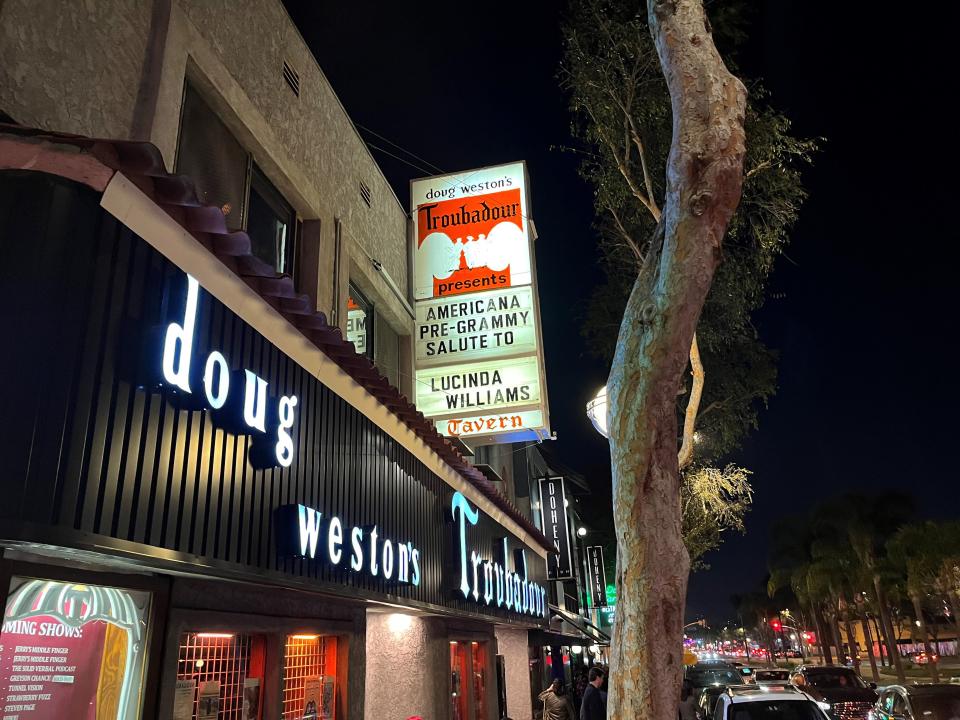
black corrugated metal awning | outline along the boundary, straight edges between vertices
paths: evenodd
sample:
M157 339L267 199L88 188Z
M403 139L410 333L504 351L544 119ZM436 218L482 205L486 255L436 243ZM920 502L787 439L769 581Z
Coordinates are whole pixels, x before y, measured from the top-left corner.
M611 641L610 637L598 627L582 616L573 614L554 605L550 604L549 609L554 615L575 628L581 632L584 637L597 644L609 646Z

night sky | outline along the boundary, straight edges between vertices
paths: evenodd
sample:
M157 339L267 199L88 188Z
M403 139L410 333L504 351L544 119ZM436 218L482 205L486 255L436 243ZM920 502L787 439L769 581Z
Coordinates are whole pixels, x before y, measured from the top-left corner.
M954 221L955 113L951 26L930 17L926 23L860 4L767 0L759 5L749 29L751 39L737 61L748 75L763 78L775 106L794 120L797 135L828 139L805 179L811 195L770 288L770 300L755 320L765 341L780 352L780 387L755 432L731 460L754 471L755 503L744 536L732 536L706 559L711 567L692 576L687 613L722 621L731 613L730 594L757 588L766 570L768 526L780 516L809 509L821 499L844 490L905 487L915 493L924 517L957 517L960 475L952 461L957 435L958 385L954 355L957 230ZM585 300L602 275L596 264L591 191L577 176L575 157L556 148L570 143L570 116L555 77L561 51L558 2L487 2L467 12L462 5L288 2L287 7L354 122L386 139L361 130L366 140L396 155L404 155L391 142L448 172L521 159L528 161L538 233L537 262L555 452L594 483L597 507L609 502L609 466L606 444L585 418L584 404L605 381L607 368L589 356L579 332ZM405 155L420 171L375 149L374 155L406 207L409 179L434 172L424 163Z

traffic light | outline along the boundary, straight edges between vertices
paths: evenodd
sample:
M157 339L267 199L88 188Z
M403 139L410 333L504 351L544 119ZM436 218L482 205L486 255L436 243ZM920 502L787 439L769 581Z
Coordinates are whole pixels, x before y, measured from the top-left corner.
M770 620L770 625L774 631L780 632L782 628L782 625L780 621L776 619Z

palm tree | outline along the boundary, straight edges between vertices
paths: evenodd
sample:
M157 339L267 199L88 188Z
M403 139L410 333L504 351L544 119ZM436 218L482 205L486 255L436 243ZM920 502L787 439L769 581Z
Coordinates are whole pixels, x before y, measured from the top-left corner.
M928 658L928 666L933 682L939 682L938 665L930 644L930 633L922 608L922 600L931 588L936 587L944 562L944 552L941 528L935 523L928 523L905 525L888 541L887 545L890 558L906 570L907 581L906 586L923 639L925 652Z
M913 501L909 496L896 492L886 492L873 497L853 492L820 507L820 518L830 518L831 525L844 528L851 549L855 555L864 576L872 585L889 656L892 660L900 683L905 682L903 666L889 611L890 606L884 582L886 575L886 542L900 526L906 522L913 512Z

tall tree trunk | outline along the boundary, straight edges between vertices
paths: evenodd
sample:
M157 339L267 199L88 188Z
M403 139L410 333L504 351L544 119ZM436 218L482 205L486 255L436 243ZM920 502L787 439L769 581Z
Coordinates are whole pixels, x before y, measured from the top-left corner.
M878 668L875 656L873 641L869 624L865 609L862 595L856 592L855 601L857 611L860 621L872 674L873 681L879 684L880 681Z
M828 617L835 644L839 664L845 664L845 653L839 626L839 612L835 609ZM833 608L838 607L834 601Z
M889 655L887 640L882 627L876 616L871 618L877 639L881 663L882 666L887 667L892 667L892 662Z
M889 609L884 591L878 574L874 574L873 580L876 597L883 627L887 640L887 646L889 655L895 669L899 683L903 684L905 681L902 659L899 652L897 637L894 632L889 613Z
M932 680L935 684L939 682L938 662L934 659L934 655L930 640L930 635L922 609L921 602L919 595L915 593L910 593L910 596L919 626L920 631L923 639L924 649L927 656L927 666Z
M853 627L848 613L844 613L844 619L846 636L849 653L852 659L855 672L861 676L860 662L858 649L856 641L856 637L853 631Z
M814 607L814 616L817 629L818 642L820 650L821 659L825 664L829 665L833 663L833 658L830 649L830 641L828 636L825 632L825 624L822 616L822 612L819 607Z
M608 717L675 720L682 676L682 627L690 561L681 534L676 399L700 313L720 259L721 243L741 193L745 148L744 121L746 94L743 84L726 69L710 34L701 0L648 0L648 21L671 97L673 137L667 162L665 202L661 218L625 309L608 385L614 517L618 547L616 580L618 599L611 649L611 680L608 698Z

